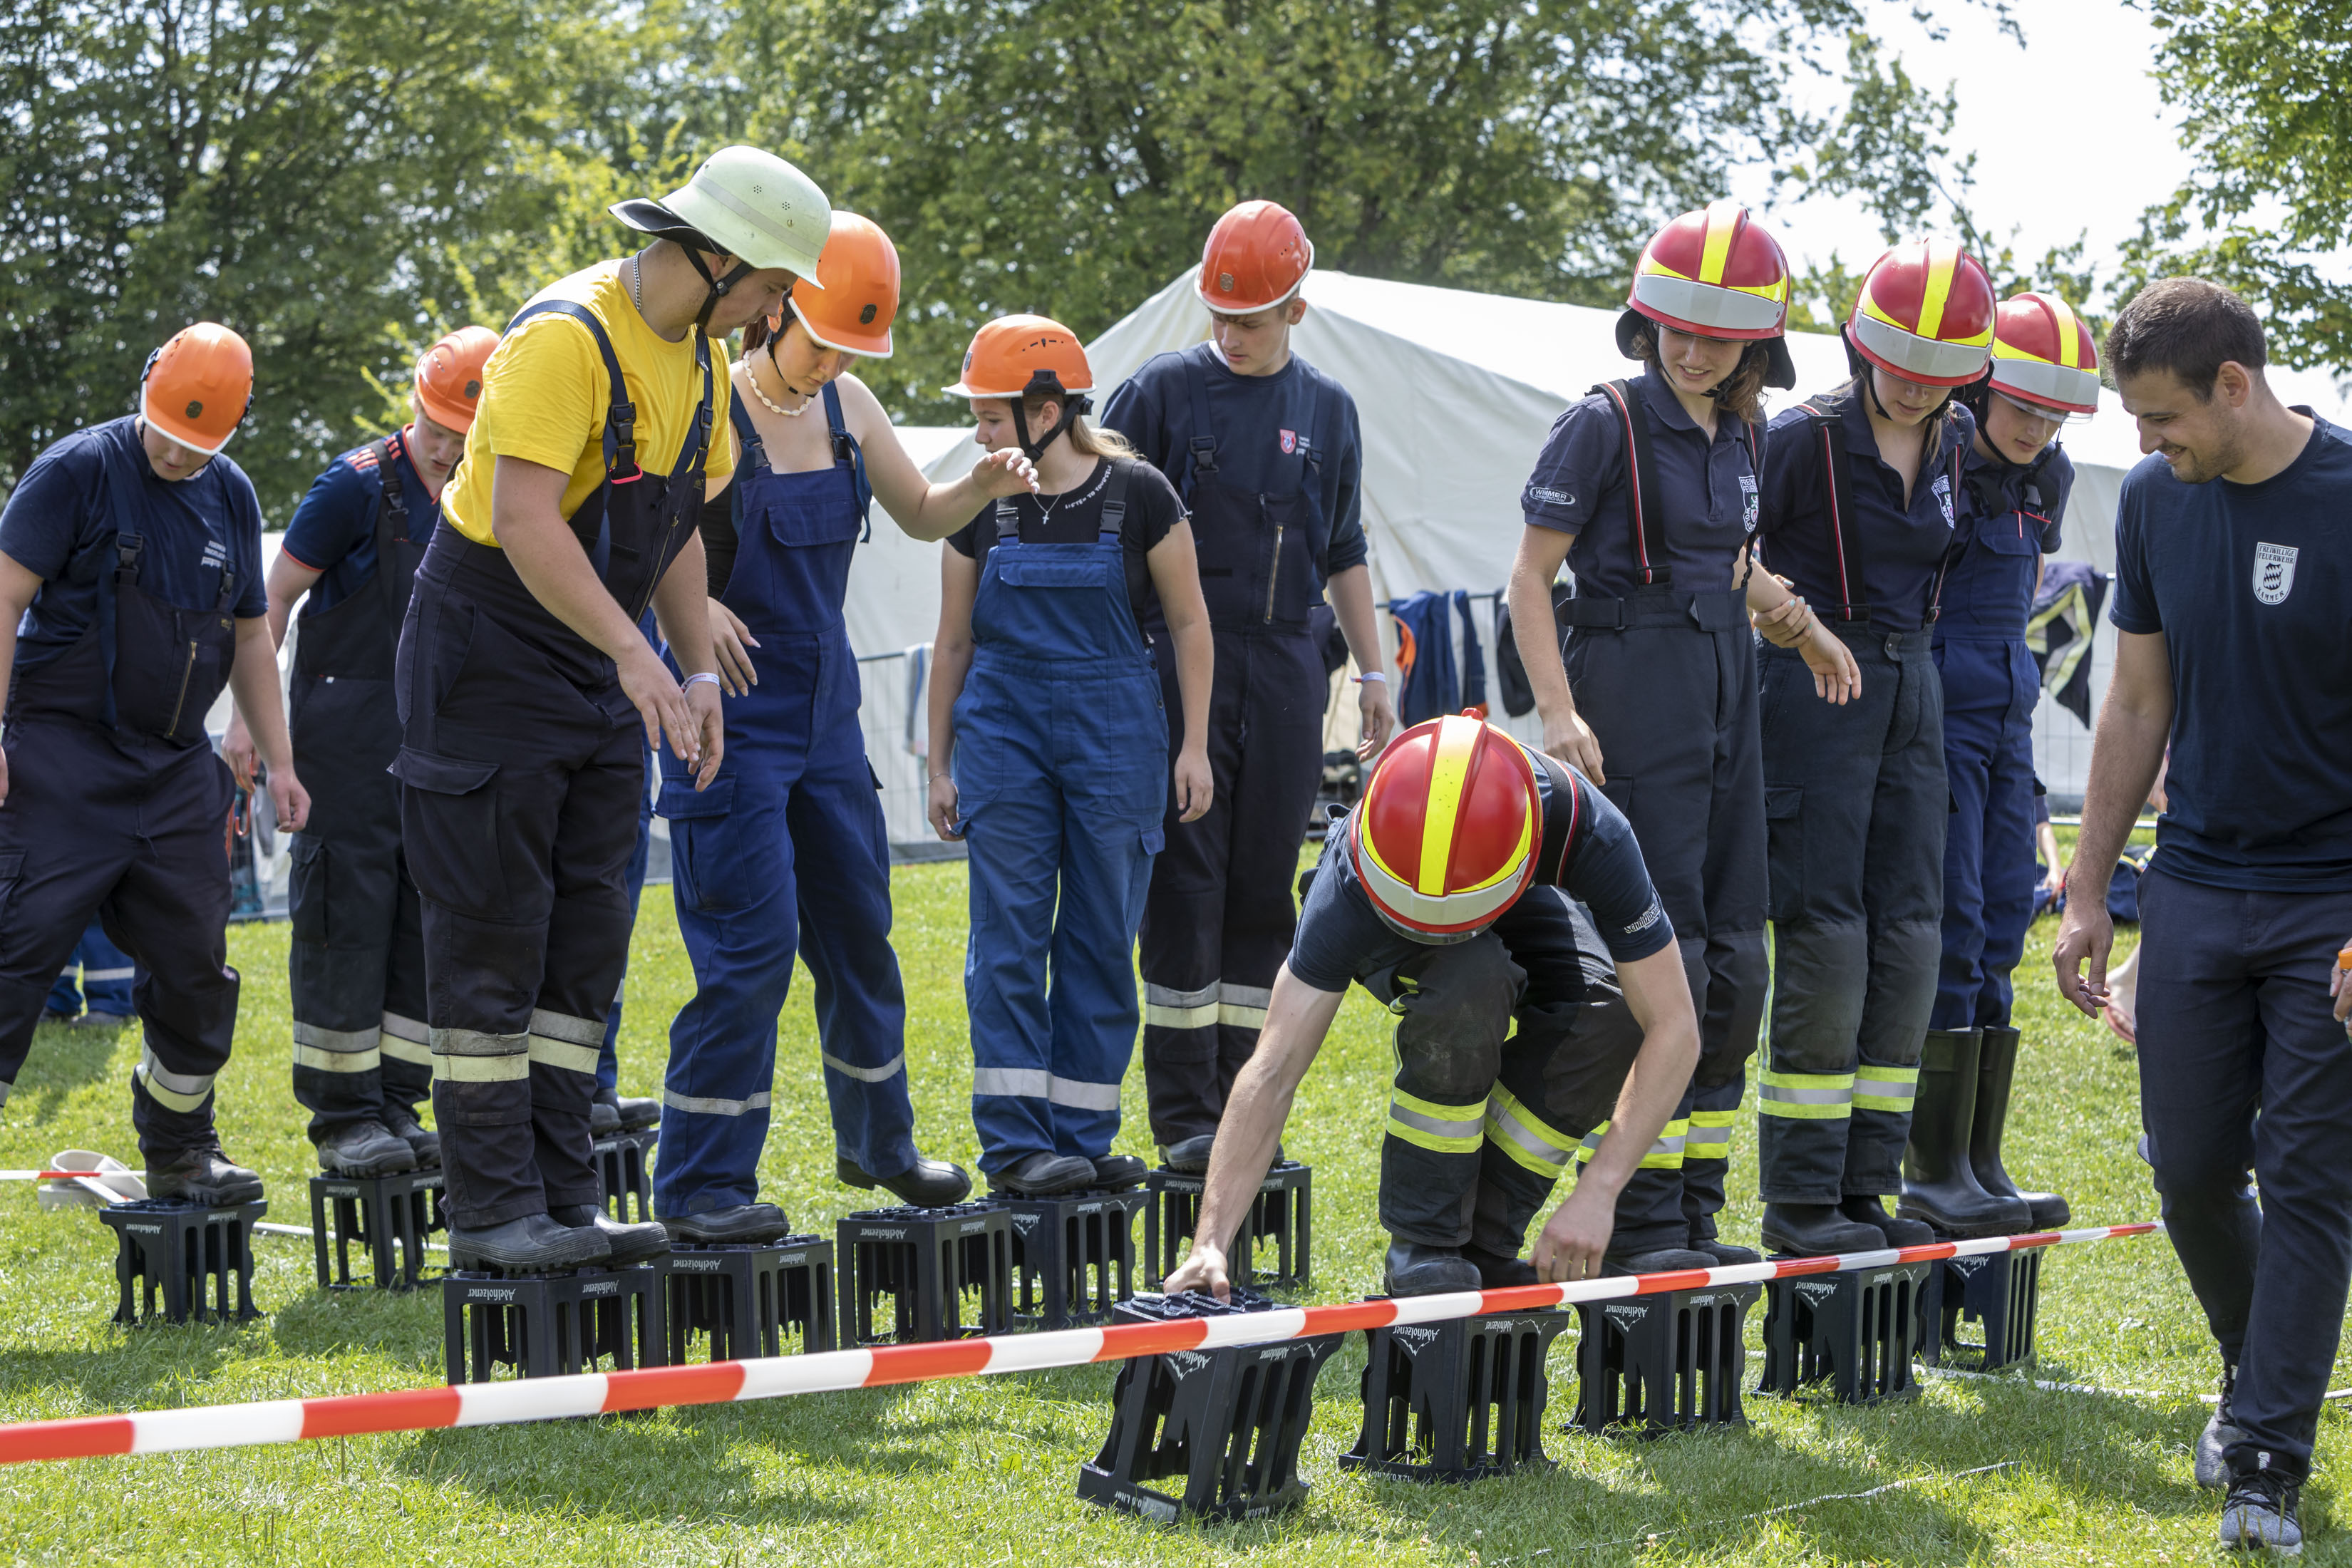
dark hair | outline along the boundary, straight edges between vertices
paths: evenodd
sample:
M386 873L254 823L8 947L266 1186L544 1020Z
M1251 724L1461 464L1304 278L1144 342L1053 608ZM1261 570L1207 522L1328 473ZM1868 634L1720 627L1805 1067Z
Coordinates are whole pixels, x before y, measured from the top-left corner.
M782 302L782 321L777 333L772 334L766 316L757 317L742 329L742 353L747 355L763 347L772 335L781 335L781 330L798 319L788 292Z
M1765 380L1769 365L1769 349L1762 342L1749 342L1734 370L1716 389L1715 399L1720 408L1744 422L1753 424L1761 419ZM1652 375L1667 380L1662 368L1656 325L1645 319L1632 331L1632 348Z
M2140 291L2119 311L2106 337L2102 354L2111 374L2116 378L2153 372L2170 373L2201 402L2209 401L2222 363L2234 362L2259 374L2267 363L2266 339L2261 321L2250 305L2231 289L2201 278L2176 277L2159 280Z
M1097 426L1091 417L1082 415L1072 421L1065 435L1073 451L1082 456L1132 459L1138 454L1120 432ZM1060 408L1067 406L1059 396L1024 396L1023 412L1033 435L1050 426L1042 419L1043 412L1049 404Z
M1829 395L1833 398L1861 398L1866 395L1875 403L1877 395L1868 378L1877 367L1867 361L1859 360L1849 345L1849 357L1857 366L1850 379ZM1960 409L1968 406L1963 396L1968 387L1945 387L1946 396L1920 423L1939 417L1948 423L1958 420ZM1888 372L1899 379L1899 373Z

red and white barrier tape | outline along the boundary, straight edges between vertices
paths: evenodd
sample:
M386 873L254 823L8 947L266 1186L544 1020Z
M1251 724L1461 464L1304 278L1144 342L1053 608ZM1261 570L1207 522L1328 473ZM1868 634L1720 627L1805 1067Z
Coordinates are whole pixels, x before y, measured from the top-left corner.
M0 1425L0 1463L255 1446L334 1436L494 1425L758 1399L991 1373L1037 1371L1182 1351L1261 1344L1311 1336L1824 1273L2148 1235L2160 1226L2141 1223L1586 1281L1278 1310L1153 1323L1127 1323L1009 1336L339 1396L163 1410Z

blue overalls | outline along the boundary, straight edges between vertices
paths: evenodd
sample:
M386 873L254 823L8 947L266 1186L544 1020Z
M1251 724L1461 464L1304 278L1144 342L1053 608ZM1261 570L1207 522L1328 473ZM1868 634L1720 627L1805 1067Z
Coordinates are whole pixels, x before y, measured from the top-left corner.
M1159 678L1129 605L1121 537L1129 468L1118 461L1108 481L1095 544L1023 542L1016 503L1000 499L972 611L974 659L954 707L954 774L970 855L971 917L965 986L975 1061L973 1105L984 1170L994 1173L1041 1152L1094 1159L1107 1154L1119 1125L1119 1087L1136 1042L1139 1013L1132 952L1161 832L1168 782L1168 731Z
M1969 539L1952 562L1932 650L1942 679L1950 815L1945 847L1941 963L1930 1027L1949 1030L2007 1026L2011 1005L2011 973L2021 955L2036 885L2032 720L2039 693L2038 670L2024 638L2039 556L2052 546L2072 474L2071 462L2053 447L2046 459L2024 469L1971 452L1962 490Z
M836 460L826 469L775 473L741 405L733 409L743 457L736 474L738 550L722 598L761 646L749 651L759 683L726 702L726 747L719 774L698 795L688 766L665 751L659 813L671 821L675 907L698 989L672 1024L654 1212L677 1217L755 1202L757 1163L768 1131L778 1024L798 952L812 971L824 1071L839 1154L877 1178L900 1175L917 1161L905 1068L903 986L889 937L892 921L887 834L859 726L860 680L843 616L848 574L870 500L860 452L845 429L838 394L829 384L822 394Z

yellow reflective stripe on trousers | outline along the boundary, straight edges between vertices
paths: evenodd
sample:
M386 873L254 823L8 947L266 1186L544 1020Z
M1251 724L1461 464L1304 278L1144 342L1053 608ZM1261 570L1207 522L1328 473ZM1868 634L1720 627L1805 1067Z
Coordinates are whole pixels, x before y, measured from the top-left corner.
M151 1048L142 1046L142 1058L134 1068L134 1076L145 1082L149 1095L164 1108L185 1114L201 1110L213 1089L214 1075L179 1075L163 1068Z
M333 1030L298 1019L292 1025L291 1065L326 1072L354 1073L375 1070L380 1067L379 1031L375 1028L352 1031Z
M1853 1074L1809 1074L1779 1072L1768 1069L1759 1073L1759 1114L1802 1120L1838 1120L1850 1118L1855 1080Z
M1854 1109L1896 1113L1908 1113L1914 1109L1919 1069L1916 1067L1906 1068L1864 1064L1857 1070L1852 1101Z
M1486 1141L1528 1170L1549 1180L1556 1179L1569 1163L1576 1142L1543 1121L1498 1082L1489 1094L1485 1124Z
M434 1077L437 1081L458 1083L519 1082L529 1080L530 1059L528 1054L488 1056L438 1054L433 1059Z
M1486 1102L1482 1100L1465 1105L1448 1105L1422 1099L1392 1088L1388 1132L1419 1147L1444 1153L1475 1153L1481 1147Z
M1685 1146L1685 1161L1708 1159L1724 1160L1728 1159L1729 1130L1738 1112L1735 1110L1695 1110L1690 1118L1688 1137Z
M1668 1121L1659 1137L1640 1160L1639 1169L1681 1169L1685 1163L1688 1122L1682 1119ZM1588 1164L1597 1153L1611 1127L1611 1122L1605 1121L1596 1125L1581 1141L1575 1155L1580 1165Z
M429 1047L430 1032L427 1026L417 1020L387 1011L382 1015L380 1048L383 1056L413 1065L429 1067L433 1058Z
M1144 1023L1150 1026L1181 1030L1213 1026L1219 1020L1218 984L1213 983L1189 992L1150 984L1145 986Z
M529 1037L527 1058L530 1062L593 1077L597 1070L601 1045L582 1045L533 1033Z

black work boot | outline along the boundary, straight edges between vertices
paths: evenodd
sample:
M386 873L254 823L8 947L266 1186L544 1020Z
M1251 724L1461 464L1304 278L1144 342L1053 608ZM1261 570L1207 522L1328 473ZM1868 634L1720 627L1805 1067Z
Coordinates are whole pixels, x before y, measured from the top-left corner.
M1898 1210L1903 1218L1925 1222L1943 1236L1959 1237L1997 1237L2022 1231L2031 1222L2023 1201L1997 1197L1978 1184L1967 1148L1976 1115L1981 1031L1929 1029L1925 1037Z
M656 1223L666 1230L673 1243L695 1245L753 1245L779 1240L791 1233L786 1215L776 1204L755 1203L715 1208L683 1216L657 1216Z
M451 1268L462 1268L487 1265L512 1272L535 1272L590 1266L604 1262L611 1257L611 1245L594 1226L573 1227L562 1225L546 1214L532 1214L479 1229L452 1226L446 1234Z
M257 1173L229 1162L216 1139L205 1143L166 1154L160 1165L151 1154L143 1182L150 1198L179 1199L210 1206L230 1206L263 1199L264 1184Z
M670 1250L670 1235L662 1224L655 1222L625 1223L613 1219L600 1205L584 1204L550 1208L549 1216L558 1224L572 1230L591 1230L604 1237L610 1249L610 1261L614 1264L633 1263L666 1254Z
M1982 1031L1976 1107L1969 1141L1969 1161L1979 1184L1993 1196L2024 1202L2029 1211L2028 1224L2036 1231L2053 1230L2068 1224L2072 1208L2064 1197L2057 1194L2021 1191L2006 1171L2001 1159L2001 1146L2020 1044L2020 1032L2016 1028L1987 1026Z
M1834 1204L1766 1203L1760 1230L1765 1250L1780 1257L1818 1257L1881 1249L1886 1246L1885 1237L1876 1226L1847 1219Z
M442 1163L439 1133L423 1127L413 1109L399 1102L386 1101L382 1119L386 1131L407 1143L419 1169L438 1169Z
M1006 1169L991 1173L991 1188L1026 1197L1049 1196L1085 1189L1097 1184L1095 1163L1084 1158L1041 1152L1025 1157Z
M1391 1297L1420 1296L1461 1291L1475 1291L1484 1288L1479 1268L1465 1257L1462 1247L1444 1247L1393 1237L1385 1259L1385 1291Z
M869 1174L849 1158L836 1156L836 1178L845 1184L861 1190L886 1189L908 1205L925 1208L942 1207L961 1202L972 1188L969 1173L959 1164L923 1157L919 1153L913 1165L906 1172L883 1179Z
M1690 1248L1664 1247L1623 1254L1612 1252L1605 1256L1601 1271L1604 1277L1618 1277L1704 1269L1716 1267L1716 1259L1707 1253Z
M316 1151L321 1169L330 1174L370 1178L414 1171L418 1163L407 1141L395 1136L381 1122L370 1118L334 1128L320 1141Z
M1183 1139L1160 1148L1160 1152L1164 1167L1180 1173L1200 1175L1207 1172L1214 1140L1214 1133L1208 1133Z
M1873 1226L1882 1234L1885 1246L1901 1247L1930 1245L1938 1239L1937 1232L1924 1221L1887 1214L1879 1196L1850 1194L1841 1201L1838 1212L1846 1219Z
M1761 1261L1761 1254L1755 1249L1722 1241L1718 1238L1715 1214L1707 1213L1692 1220L1690 1245L1692 1249L1707 1255L1717 1267L1755 1264Z
M1149 1169L1139 1157L1129 1154L1110 1153L1092 1159L1094 1185L1112 1191L1141 1184Z
M1475 1268L1484 1288L1490 1289L1535 1285L1541 1282L1532 1264L1525 1259L1515 1258L1507 1258L1474 1245L1462 1248L1462 1257Z
M620 1096L616 1089L600 1084L593 1092L590 1115L592 1138L602 1139L624 1132L635 1132L656 1125L659 1122L661 1103L657 1099Z

